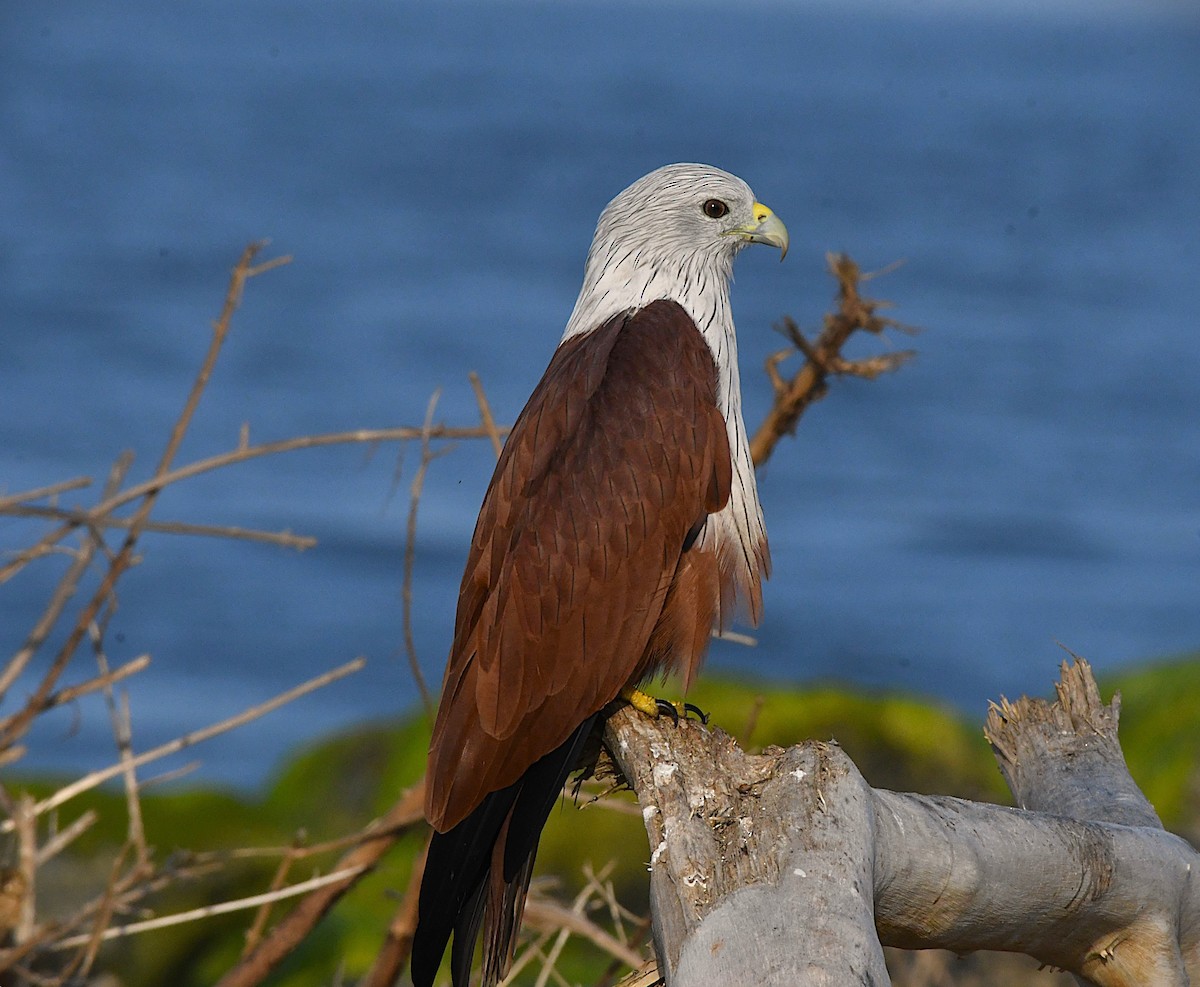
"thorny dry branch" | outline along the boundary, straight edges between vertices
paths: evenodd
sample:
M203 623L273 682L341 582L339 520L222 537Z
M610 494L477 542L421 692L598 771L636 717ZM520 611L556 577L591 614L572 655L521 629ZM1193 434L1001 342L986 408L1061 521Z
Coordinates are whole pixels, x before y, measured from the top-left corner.
M249 540L302 550L316 542L303 535L150 519L161 490L192 477L265 456L338 444L421 443L421 462L412 481L403 588L406 650L427 709L432 703L416 662L410 624L417 510L426 470L448 446L433 447L434 440L488 439L498 457L507 428L496 423L478 374L469 375L479 410L478 426L452 427L434 423L435 393L422 425L311 435L251 445L246 425L233 449L179 466L175 458L214 369L248 280L291 261L287 256L256 264L264 243L248 245L236 265L207 352L151 478L125 486L132 457L119 456L92 507L63 505L58 499L92 487L92 478L83 476L0 497L0 515L50 521L52 527L0 567L0 585L48 554L66 553L72 560L23 643L0 673L0 703L29 670L99 560L99 584L70 622L66 639L18 709L0 718L0 768L19 760L26 751L22 742L39 715L61 705L100 691L111 712L117 763L79 778L40 800L0 787L0 836L11 841L10 862L0 856L0 936L9 935L0 955L2 982L56 986L88 977L104 941L237 909L255 909L240 961L222 978L219 987L250 987L261 982L405 833L423 826L421 784L403 794L382 818L341 839L311 847L238 848L221 854L197 854L159 863L148 843L141 819L140 794L150 782L138 777L139 768L262 716L363 667L363 659L347 663L222 722L189 731L148 751L135 754L129 697L115 687L151 666L148 654L111 668L104 647L107 620L115 610L120 579L139 560L135 550L144 532ZM828 258L839 285L839 306L815 344L809 344L789 319L785 331L807 362L791 381L782 381L777 367L792 350L772 356L767 369L776 402L752 444L756 464L764 461L807 406L824 393L830 372L869 376L898 367L907 352L852 363L839 357L840 347L857 328L876 333L899 324L874 314L881 304L859 296L857 267L845 256ZM127 839L113 860L104 890L63 920L39 918L37 907L38 870L95 824L98 815L90 809L59 828L58 813L73 797L119 776L124 781ZM602 874L592 876L571 908L536 895L527 907L528 926L541 931L517 962L539 965L538 983L563 982L554 965L569 935L586 939L621 966L636 965L648 923L624 912ZM167 887L213 874L232 860L256 856L280 857L265 893L176 914L130 922L126 918ZM415 893L423 863L419 859L366 984L391 984L406 964L415 922ZM287 883L296 863L341 848L344 852L326 876ZM58 684L87 638L98 668L91 676L67 687ZM302 896L290 912L268 929L271 905L292 896ZM590 916L597 908L607 914L611 934ZM115 550L104 539L111 530L125 533Z

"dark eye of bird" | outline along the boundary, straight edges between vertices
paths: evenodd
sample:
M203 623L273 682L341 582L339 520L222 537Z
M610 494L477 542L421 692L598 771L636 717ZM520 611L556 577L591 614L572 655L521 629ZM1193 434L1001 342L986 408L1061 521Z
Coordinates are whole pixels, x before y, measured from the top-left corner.
M725 216L729 210L727 204L718 199L710 199L703 203L702 210L706 216L715 219Z

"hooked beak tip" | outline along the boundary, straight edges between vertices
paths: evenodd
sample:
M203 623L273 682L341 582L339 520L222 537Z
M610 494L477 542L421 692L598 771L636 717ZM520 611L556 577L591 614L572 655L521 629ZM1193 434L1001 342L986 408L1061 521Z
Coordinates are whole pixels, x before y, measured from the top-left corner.
M764 243L780 249L781 262L787 254L789 243L788 231L784 223L766 206L760 203L755 203L753 209L755 224L740 228L734 232L740 233L747 242Z

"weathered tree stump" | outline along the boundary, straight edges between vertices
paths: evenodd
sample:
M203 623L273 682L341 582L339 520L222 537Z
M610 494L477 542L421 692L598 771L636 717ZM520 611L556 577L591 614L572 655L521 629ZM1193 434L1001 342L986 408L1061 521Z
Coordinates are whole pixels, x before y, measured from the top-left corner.
M650 845L653 928L660 969L669 987L721 984L888 985L882 947L1014 950L1073 973L1098 987L1179 987L1200 980L1200 887L1192 875L1200 857L1184 840L1166 832L1128 772L1117 738L1119 701L1103 705L1086 661L1063 667L1056 703L1025 699L992 707L986 732L1020 808L872 789L837 745L815 742L748 755L724 732L689 721L675 725L624 710L608 719L606 746L641 802Z

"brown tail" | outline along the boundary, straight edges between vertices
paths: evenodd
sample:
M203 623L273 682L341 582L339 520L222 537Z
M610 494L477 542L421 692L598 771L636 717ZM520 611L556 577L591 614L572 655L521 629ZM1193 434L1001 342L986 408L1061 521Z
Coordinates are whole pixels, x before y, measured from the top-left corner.
M448 832L433 834L420 890L418 923L413 942L411 973L415 987L432 987L452 933L451 968L453 987L469 987L471 966L481 925L484 929L483 987L494 987L510 968L541 831L596 721L598 713L586 719L562 745L533 764L515 784L488 795L474 811Z

